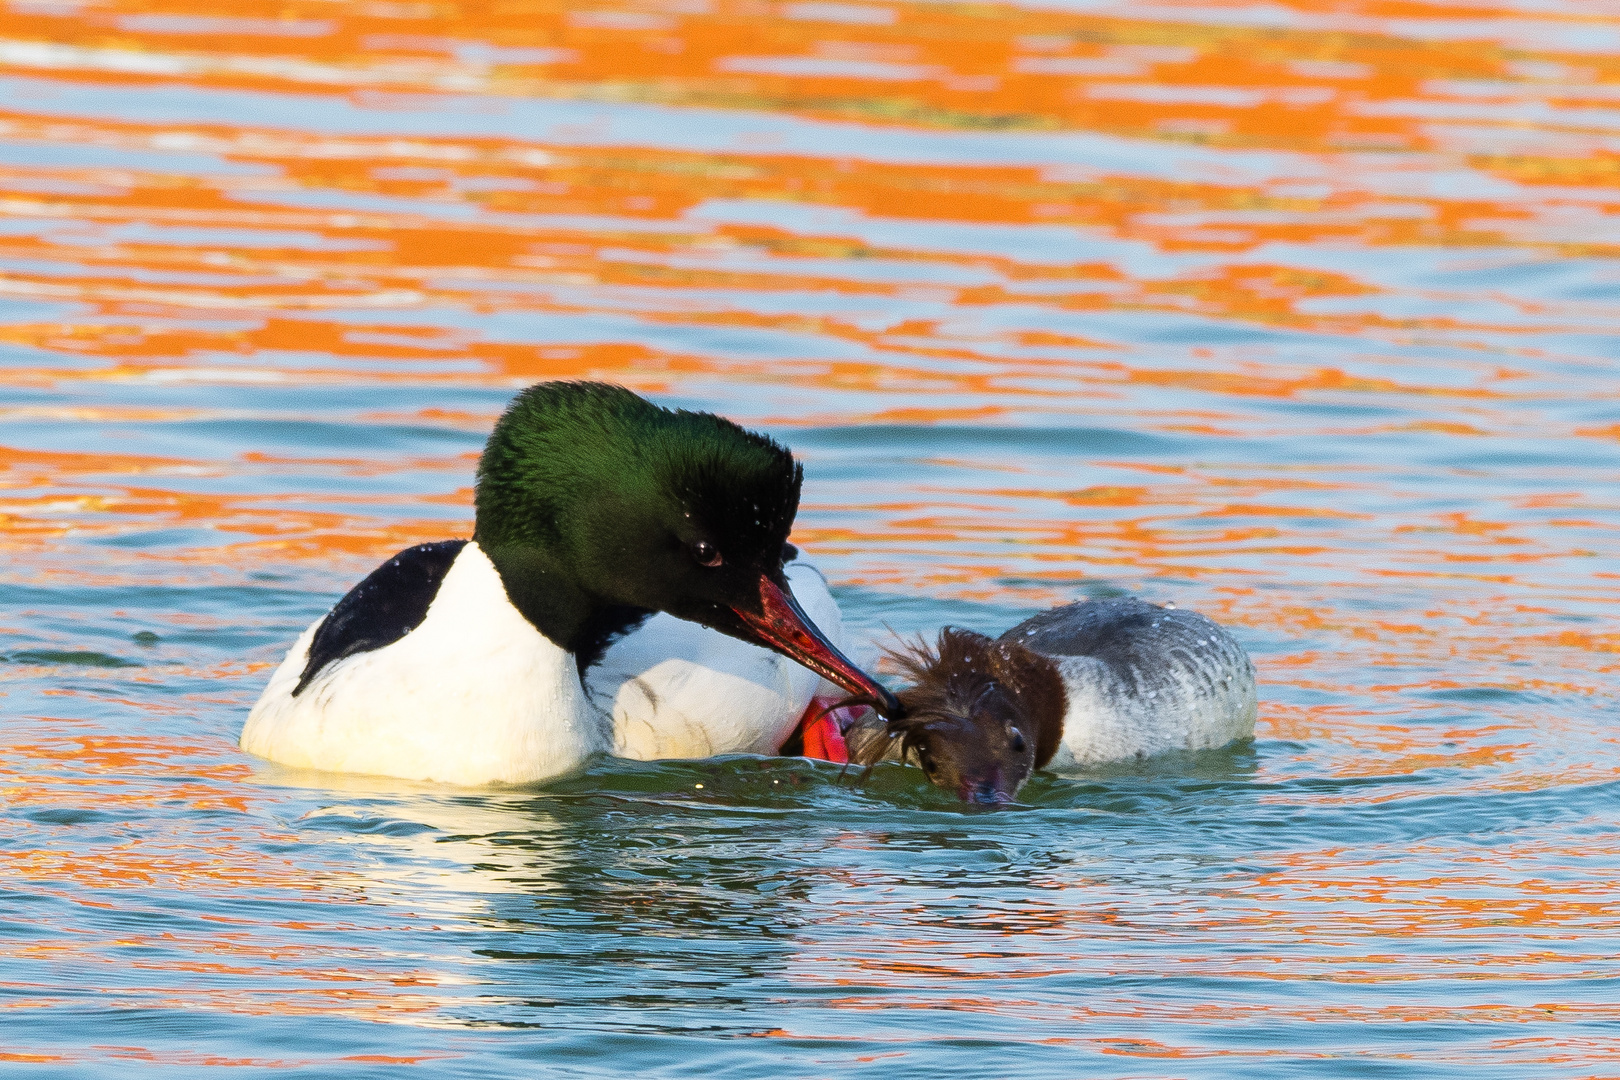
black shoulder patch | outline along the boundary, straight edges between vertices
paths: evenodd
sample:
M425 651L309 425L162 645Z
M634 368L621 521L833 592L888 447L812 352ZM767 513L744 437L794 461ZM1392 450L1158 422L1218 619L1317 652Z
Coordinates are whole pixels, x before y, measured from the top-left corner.
M422 622L449 569L468 541L454 540L419 545L401 551L370 574L343 597L321 623L311 642L307 664L292 695L297 697L327 665L354 654L379 649L401 639Z

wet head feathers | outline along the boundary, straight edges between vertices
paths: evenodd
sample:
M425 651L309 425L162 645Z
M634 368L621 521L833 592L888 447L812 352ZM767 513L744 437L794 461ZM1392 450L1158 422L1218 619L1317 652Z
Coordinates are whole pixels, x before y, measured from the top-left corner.
M796 514L803 478L802 468L785 448L768 437L747 431L720 416L682 411L667 413L671 421L659 431L660 449L657 473L664 488L673 494L697 526L707 531L729 560L767 551L777 563Z
M888 658L911 685L898 693L906 715L888 722L889 735L902 739L906 749L919 747L932 737L954 738L951 734L985 722L982 706L991 695L1003 695L1019 716L1019 727L1034 739L1034 768L1044 767L1056 753L1062 736L1065 697L1060 674L1050 660L1015 642L1000 642L968 630L946 626L933 645L922 639L885 652ZM858 761L870 765L887 751L879 739L861 745Z
M583 519L595 519L604 506L622 512L621 520L685 522L734 555L778 548L786 538L797 509L803 470L779 443L712 414L662 408L621 387L598 383L552 382L530 387L516 397L494 428L479 464L476 503L478 539L487 544L562 548L589 541L578 534Z

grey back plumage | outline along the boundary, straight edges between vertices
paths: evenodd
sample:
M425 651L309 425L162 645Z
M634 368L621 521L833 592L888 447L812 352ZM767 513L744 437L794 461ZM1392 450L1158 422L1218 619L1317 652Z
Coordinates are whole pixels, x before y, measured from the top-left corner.
M1169 751L1209 749L1252 736L1257 715L1255 672L1249 657L1228 631L1198 612L1158 606L1133 597L1074 603L1041 612L1004 633L994 646L980 635L943 631L939 653L930 652L925 643L898 655L917 685L900 693L902 702L929 688L949 687L953 666L989 674L994 668L992 653L1037 654L1025 663L1055 668L1062 692L1053 687L1040 711L1061 709L1061 740L1053 756L1039 759L1039 766L1057 769L1147 756ZM844 732L854 761L913 760L901 727L873 714ZM947 636L968 653L947 662L944 657ZM964 701L948 709L967 717L976 711ZM950 729L929 736L950 743Z
M1204 749L1251 736L1257 712L1254 669L1245 651L1225 629L1198 612L1163 607L1129 597L1075 603L1041 612L1001 636L1052 658L1059 665L1068 698L1063 745L1052 766L1138 757L1173 749Z

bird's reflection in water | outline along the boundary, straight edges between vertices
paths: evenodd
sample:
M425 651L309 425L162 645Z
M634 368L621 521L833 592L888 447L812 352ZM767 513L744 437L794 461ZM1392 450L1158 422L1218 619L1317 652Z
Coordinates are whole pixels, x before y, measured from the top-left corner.
M761 984L779 977L801 929L818 915L811 891L826 878L816 856L828 846L827 826L817 808L858 797L836 784L837 770L799 760L737 758L702 762L602 762L581 778L542 788L475 791L266 768L266 779L292 787L321 787L298 823L306 838L355 848L342 883L376 901L440 919L441 941L420 943L418 958L438 958L444 982L481 983L478 1005L451 1007L463 1023L526 1024L523 1010L560 1007L593 1010L589 1023L637 1029L641 1010L665 1008L735 1010L761 1000ZM758 1027L741 1020L720 1026L745 1031ZM627 970L635 990L626 994Z
M446 1002L441 1020L456 1025L567 1026L628 1034L667 1031L670 1011L679 1009L683 1028L730 1036L764 1031L757 1009L812 986L881 992L893 986L895 957L974 977L1038 968L1047 943L1023 937L992 961L964 959L987 932L998 939L1093 922L1085 909L1101 896L1163 880L1168 847L1185 873L1191 838L1225 820L1232 802L1257 798L1253 752L1239 747L1072 777L1037 776L1015 808L976 811L926 783L915 769L884 765L857 784L857 772L797 759L734 758L685 762L600 761L584 776L542 788L471 791L359 778L320 777L328 785L299 823L307 839L354 847L346 885L379 902L435 919L434 937L416 943L441 985L459 984L477 994ZM1166 849L1123 859L1120 844L1141 842L1144 817L1162 817Z

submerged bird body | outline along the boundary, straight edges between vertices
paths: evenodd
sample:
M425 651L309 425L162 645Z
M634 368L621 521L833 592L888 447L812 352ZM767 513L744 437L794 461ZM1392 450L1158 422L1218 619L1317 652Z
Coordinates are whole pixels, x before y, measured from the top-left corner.
M800 607L783 570L783 554L797 506L802 471L783 447L711 414L664 410L618 386L551 382L522 392L496 425L479 463L474 540L420 545L401 552L367 577L296 641L250 714L240 738L243 750L292 766L467 784L542 780L577 770L592 753L613 748L612 730L587 696L582 677L619 638L665 613L772 651L809 668L800 681L824 677L895 712L894 698L846 659Z
M735 753L776 754L801 719L824 681L819 675L777 653L664 614L654 615L637 629L609 645L585 674L585 690L610 731L611 754L641 760L696 758ZM842 617L819 572L805 561L791 561L784 567L789 582L806 615L842 649Z
M1132 597L1072 604L1043 612L1005 632L1000 642L1020 645L1053 661L1063 682L1066 700L1062 741L1049 765L1056 768L1148 756L1172 750L1209 749L1252 736L1257 715L1254 667L1243 649L1223 627L1195 611L1161 607Z
M1257 713L1254 666L1227 630L1201 614L1124 598L1071 604L1040 613L995 639L947 627L933 647L924 644L892 654L913 684L898 695L905 712L897 721L868 718L846 733L855 761L911 760L921 765L934 783L956 791L965 801L1008 802L1033 769L1073 767L1148 756L1168 751L1210 749L1252 736Z

